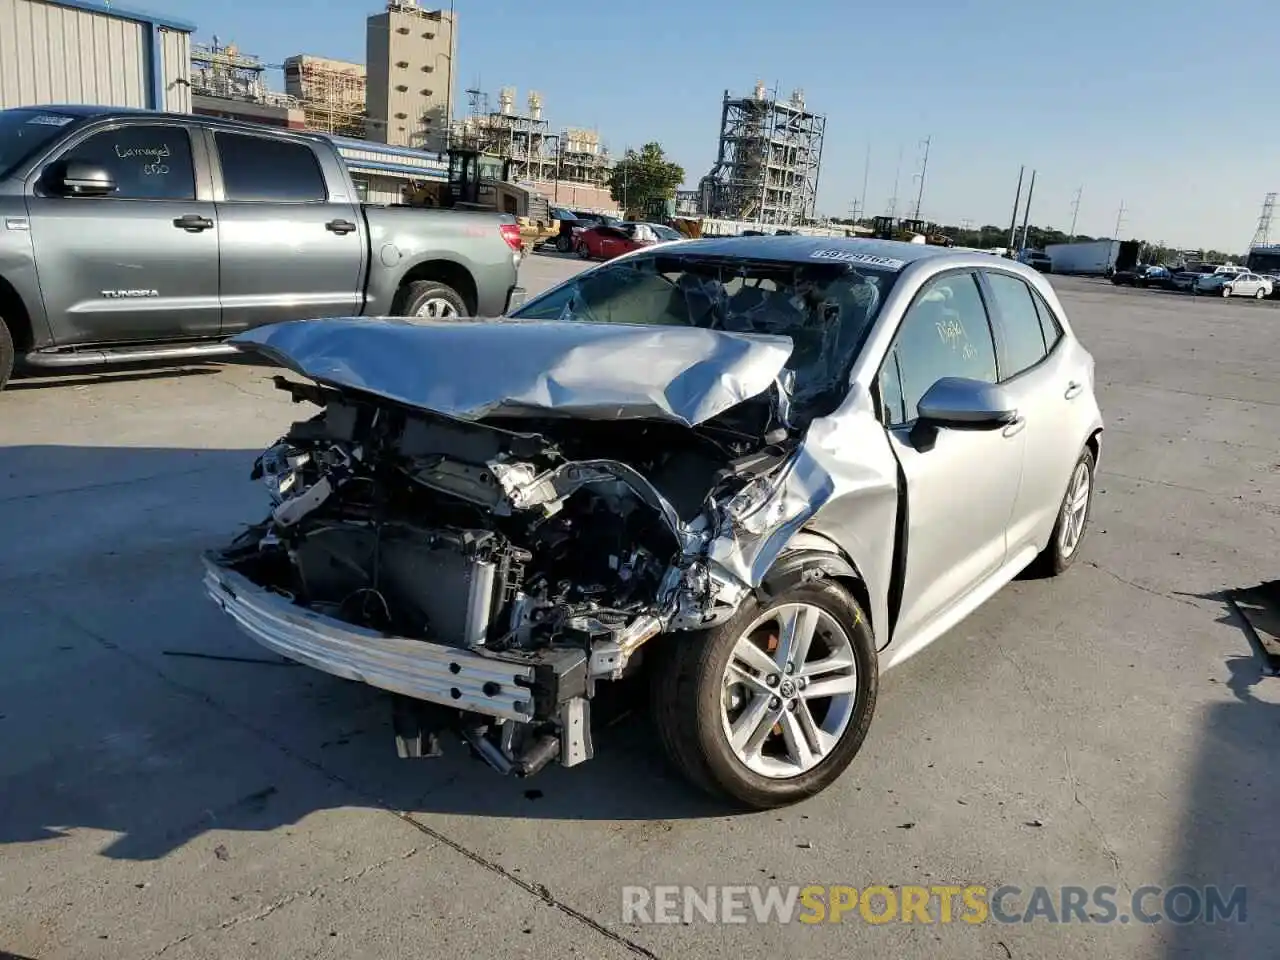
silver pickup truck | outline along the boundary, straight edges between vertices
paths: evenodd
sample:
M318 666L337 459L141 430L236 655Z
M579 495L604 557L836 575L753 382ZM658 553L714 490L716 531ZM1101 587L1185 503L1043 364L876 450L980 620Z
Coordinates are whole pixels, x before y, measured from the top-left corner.
M517 285L522 243L513 217L496 213L362 205L335 145L325 137L203 117L85 106L43 106L0 111L0 389L17 363L43 368L168 359L182 360L236 353L224 339L254 326L287 320L361 315L441 317L498 316L523 297Z

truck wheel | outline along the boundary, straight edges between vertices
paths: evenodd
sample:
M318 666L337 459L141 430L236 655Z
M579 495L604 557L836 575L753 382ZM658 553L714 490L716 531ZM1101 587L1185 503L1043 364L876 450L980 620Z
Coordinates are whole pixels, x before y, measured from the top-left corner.
M415 281L406 285L401 292L399 309L394 312L399 316L436 320L449 320L464 319L469 316L464 299L452 287L437 281Z
M661 743L674 764L691 782L715 796L751 809L768 809L804 800L829 786L850 765L868 731L878 690L878 664L872 636L865 615L848 592L830 581L817 581L792 587L766 601L749 598L731 620L707 631L666 637L653 671L652 708Z
M4 319L0 316L0 391L4 388L12 373L15 361L15 349L12 337Z

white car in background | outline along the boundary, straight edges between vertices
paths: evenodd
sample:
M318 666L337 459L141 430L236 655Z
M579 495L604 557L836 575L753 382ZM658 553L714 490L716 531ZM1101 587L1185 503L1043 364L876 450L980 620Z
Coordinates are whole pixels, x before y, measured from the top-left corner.
M1243 272L1230 277L1222 284L1221 293L1222 297L1240 296L1253 297L1257 299L1263 299L1272 295L1273 285L1271 280L1250 272Z

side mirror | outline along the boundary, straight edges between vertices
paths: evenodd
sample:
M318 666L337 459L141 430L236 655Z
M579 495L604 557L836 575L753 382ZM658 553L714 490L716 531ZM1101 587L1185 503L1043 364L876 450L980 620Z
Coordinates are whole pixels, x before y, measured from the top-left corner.
M76 197L98 197L107 196L116 192L117 185L109 171L94 164L75 160L56 163L45 173L44 182L51 191L61 196Z
M994 429L1013 423L1017 418L1017 410L1006 390L999 385L966 378L949 377L940 379L931 386L920 400L917 409L919 419L933 426L966 429Z

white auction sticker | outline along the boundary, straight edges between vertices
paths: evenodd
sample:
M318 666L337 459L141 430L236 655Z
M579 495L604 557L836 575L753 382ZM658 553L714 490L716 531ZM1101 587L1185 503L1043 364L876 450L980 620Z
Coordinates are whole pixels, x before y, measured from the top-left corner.
M58 127L64 126L71 122L72 118L64 116L41 114L33 117L26 121L28 124L53 126Z
M845 251L834 249L821 249L811 254L811 258L818 259L824 259L845 262L858 263L890 269L900 269L905 266L905 261L898 259L851 251Z

